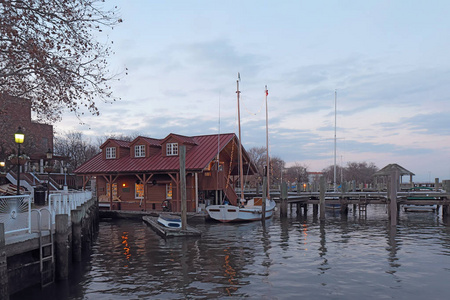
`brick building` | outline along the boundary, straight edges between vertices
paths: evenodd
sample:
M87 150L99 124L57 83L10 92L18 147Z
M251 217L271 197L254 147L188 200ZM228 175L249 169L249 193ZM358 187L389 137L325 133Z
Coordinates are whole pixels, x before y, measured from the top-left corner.
M7 158L12 154L17 154L18 146L15 142L14 135L20 126L25 136L24 142L21 146L20 153L31 157L21 168L21 188L33 194L34 186L46 183L49 179L49 174L44 174L44 166L48 150L53 150L53 126L32 120L32 105L30 100L22 98L8 96L0 93L0 162L5 163L0 168L0 194L8 194L16 189L17 179L17 165L15 165ZM54 182L51 186L52 190L59 188L60 183Z
M32 120L31 105L31 101L27 99L0 95L0 161L6 161L9 154L17 152L17 145L14 140L14 134L20 126L25 135L25 140L23 145L21 145L21 152L26 154L33 159L38 159L44 156L48 149L53 149L53 126L51 125L40 123Z

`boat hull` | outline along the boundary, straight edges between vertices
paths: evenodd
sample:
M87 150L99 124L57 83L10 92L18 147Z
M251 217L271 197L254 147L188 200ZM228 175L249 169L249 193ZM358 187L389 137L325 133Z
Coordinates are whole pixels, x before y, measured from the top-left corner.
M240 207L232 205L212 205L205 208L210 218L222 222L245 222L261 220L262 218L262 206L244 207ZM266 200L266 210L265 215L266 219L271 218L274 212L276 204L273 200Z
M405 212L433 212L437 210L437 205L411 205L405 204L403 207Z
M176 216L174 216L160 215L157 220L158 223L165 227L170 228L181 228L182 226L180 217Z

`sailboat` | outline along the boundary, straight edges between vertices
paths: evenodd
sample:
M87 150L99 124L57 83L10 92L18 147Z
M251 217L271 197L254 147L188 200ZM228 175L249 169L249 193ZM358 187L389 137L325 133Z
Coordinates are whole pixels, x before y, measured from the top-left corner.
M241 222L262 220L264 214L266 219L271 217L273 215L276 205L275 201L267 198L257 197L246 201L244 197L243 181L243 167L242 148L241 137L240 114L240 96L239 85L240 77L238 73L237 88L238 120L239 136L239 169L241 188L239 205L231 205L227 204L219 205L211 205L205 208L210 218L222 222ZM266 86L265 90L266 112L266 136L268 135L267 109L267 101L268 91ZM263 209L264 205L263 201L265 201L265 210L263 215ZM266 137L267 151L268 151L268 140ZM268 160L266 165L269 166ZM267 153L267 161L268 159L268 152Z
M336 169L336 142L337 138L336 134L337 126L337 92L335 89L335 112L334 117L335 115L334 126L334 170L333 189L333 193L337 193ZM342 205L338 204L325 204L325 208L327 209L334 210L340 210ZM327 199L331 199L336 200L340 198L336 196L331 196L329 197L324 198Z

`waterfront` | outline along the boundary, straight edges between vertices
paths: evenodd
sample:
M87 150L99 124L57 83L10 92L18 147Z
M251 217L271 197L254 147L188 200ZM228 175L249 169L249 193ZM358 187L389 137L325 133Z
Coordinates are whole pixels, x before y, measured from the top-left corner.
M101 221L99 233L91 251L83 263L75 267L69 281L56 284L41 291L39 286L14 295L10 299L227 299L246 297L266 299L295 299L307 297L314 299L447 299L450 274L450 226L444 224L441 215L434 213L400 213L399 224L395 229L390 228L385 205L369 205L367 218L351 212L345 217L327 212L326 221L322 224L309 213L306 217L293 214L281 221L278 216L268 221L264 230L260 222L241 224L197 223L193 225L204 233L201 238L177 238L164 240L141 221L119 220Z

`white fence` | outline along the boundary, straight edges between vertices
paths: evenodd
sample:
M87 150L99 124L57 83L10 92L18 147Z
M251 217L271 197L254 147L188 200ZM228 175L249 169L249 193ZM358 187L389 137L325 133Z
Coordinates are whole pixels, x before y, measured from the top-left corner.
M77 191L73 192L64 192L56 194L50 194L48 207L46 207L39 209L32 209L31 203L32 201L30 195L6 196L0 196L0 223L4 223L5 231L5 235L12 235L29 233L43 227L51 228L51 225L55 223L55 216L58 214L68 214L70 220L71 210L75 209L92 198L92 192L88 191Z

